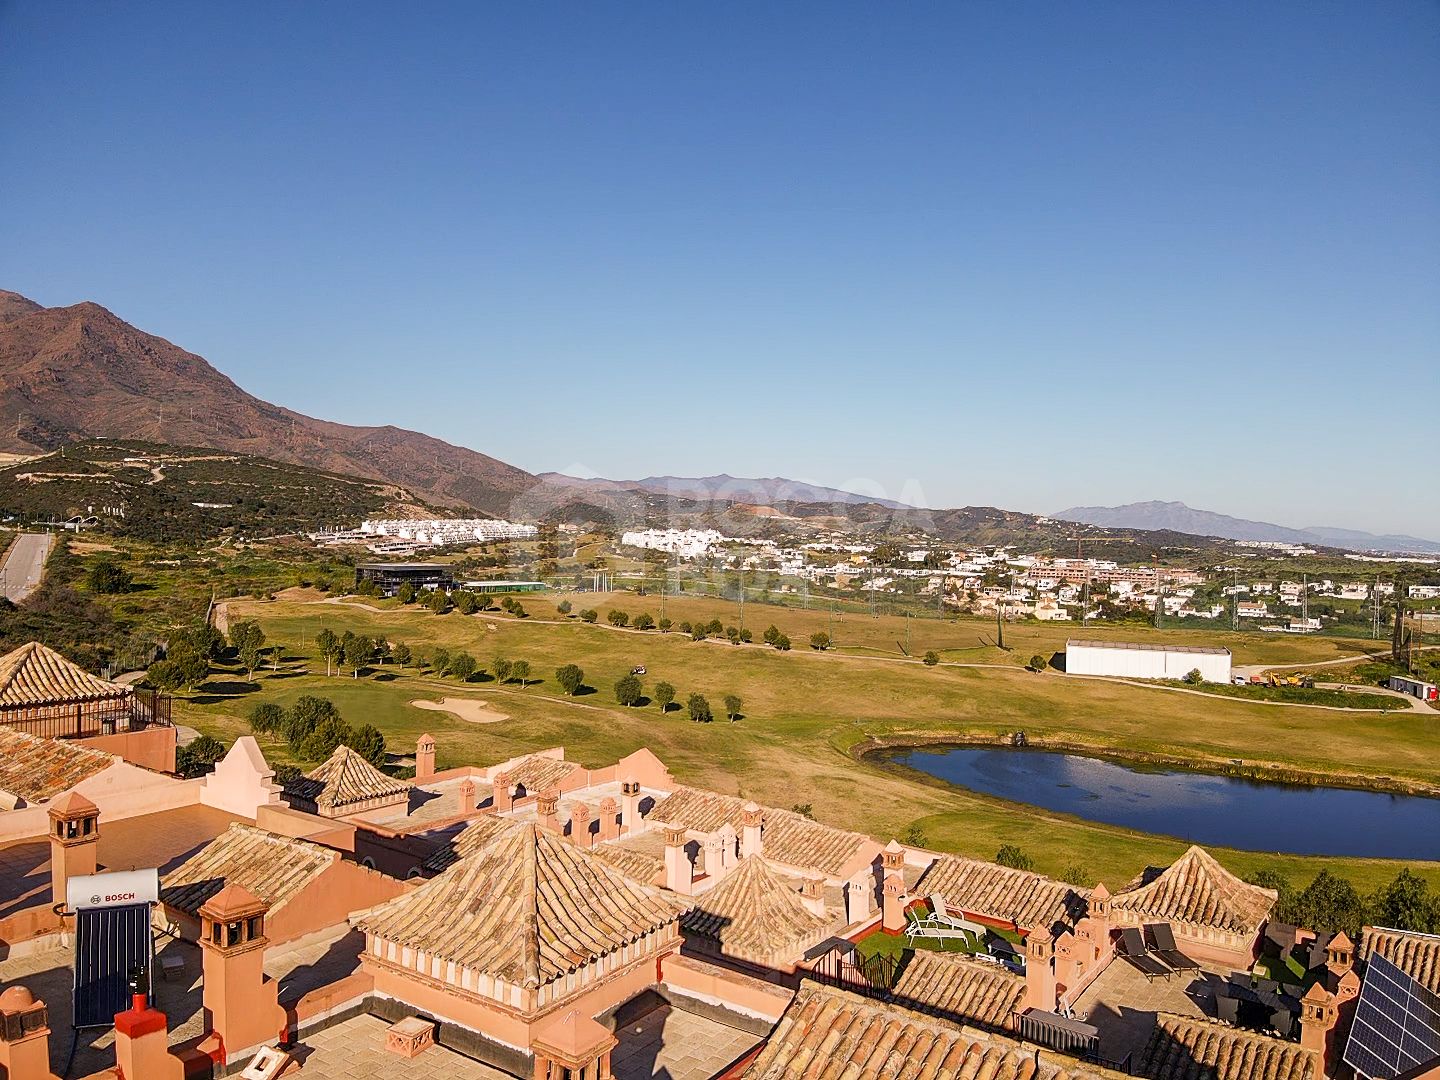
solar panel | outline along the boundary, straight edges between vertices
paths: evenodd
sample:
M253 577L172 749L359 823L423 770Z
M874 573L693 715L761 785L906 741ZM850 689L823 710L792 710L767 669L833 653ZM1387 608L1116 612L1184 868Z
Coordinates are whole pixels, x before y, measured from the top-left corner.
M1367 1080L1390 1080L1418 1067L1440 1062L1440 998L1381 955L1372 953L1368 960L1351 1032L1342 1059Z

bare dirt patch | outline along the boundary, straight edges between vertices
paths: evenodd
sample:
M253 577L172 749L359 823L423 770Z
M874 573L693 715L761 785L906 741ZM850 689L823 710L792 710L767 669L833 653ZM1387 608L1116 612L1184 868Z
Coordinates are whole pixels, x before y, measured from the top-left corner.
M509 719L508 715L500 712L484 701L471 698L442 698L439 702L423 699L411 700L411 705L424 710L447 712L466 722L480 724L496 723Z

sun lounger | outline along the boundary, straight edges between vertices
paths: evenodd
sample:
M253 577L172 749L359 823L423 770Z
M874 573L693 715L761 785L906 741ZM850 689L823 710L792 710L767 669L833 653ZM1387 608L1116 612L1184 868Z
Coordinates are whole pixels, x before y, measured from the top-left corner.
M1196 971L1201 970L1200 964L1178 949L1171 926L1167 923L1147 925L1145 931L1152 947L1151 951L1165 964L1178 971Z
M1172 970L1147 952L1144 942L1139 930L1135 928L1126 928L1121 931L1119 946L1119 954L1151 982L1160 977L1168 978L1173 974Z

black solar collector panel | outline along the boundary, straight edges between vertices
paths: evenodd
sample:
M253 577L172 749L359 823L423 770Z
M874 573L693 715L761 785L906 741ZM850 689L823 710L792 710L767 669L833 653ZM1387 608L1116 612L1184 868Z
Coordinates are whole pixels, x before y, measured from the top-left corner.
M1372 954L1368 961L1351 1031L1342 1059L1366 1080L1390 1080L1418 1067L1440 1062L1440 998L1379 954Z

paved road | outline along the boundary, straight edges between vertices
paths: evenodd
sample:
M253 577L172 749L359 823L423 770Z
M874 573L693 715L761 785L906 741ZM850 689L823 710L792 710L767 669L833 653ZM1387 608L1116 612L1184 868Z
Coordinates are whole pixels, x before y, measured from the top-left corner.
M46 560L54 545L54 536L47 533L21 533L13 542L0 569L0 583L5 597L15 603L19 603L31 594L40 585Z

